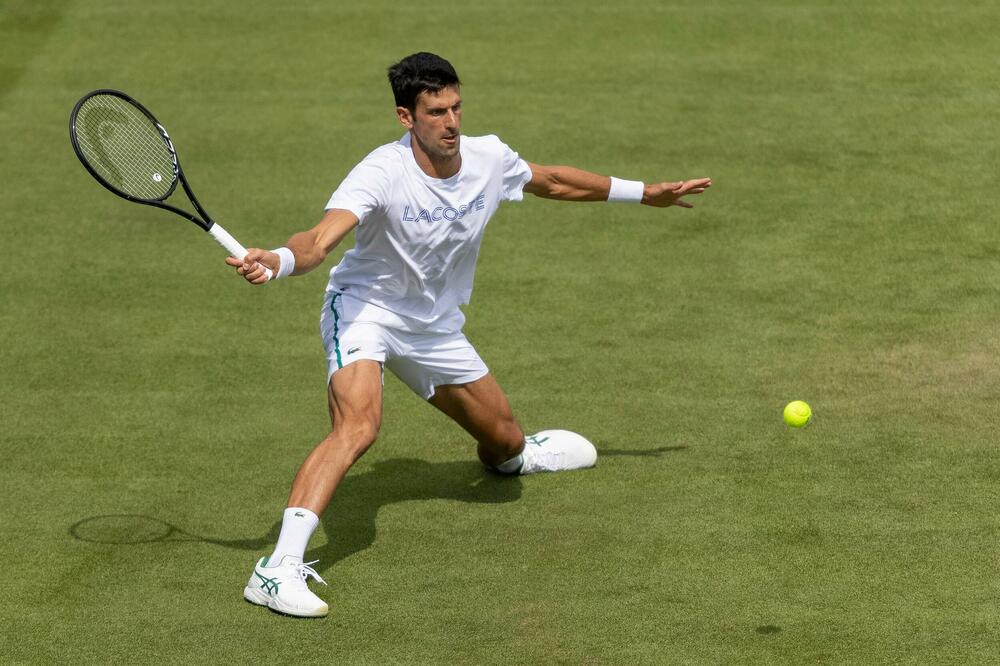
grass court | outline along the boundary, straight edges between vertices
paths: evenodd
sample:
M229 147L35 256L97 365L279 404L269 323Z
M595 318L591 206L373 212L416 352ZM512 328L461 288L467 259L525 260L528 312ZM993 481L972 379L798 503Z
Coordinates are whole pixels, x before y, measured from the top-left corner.
M989 2L809 1L408 3L0 0L0 230L5 260L0 276L0 530L4 567L0 661L5 663L696 664L990 663L997 656L1000 348L1000 242L996 219L998 4ZM198 198L244 244L273 248L318 220L332 189L369 150L401 136L384 71L391 62L420 49L450 58L463 80L464 134L496 134L527 159L649 181L711 176L716 184L690 210L529 200L501 207L486 235L466 328L529 431L563 427L588 435L602 455L595 470L509 480L483 474L466 434L387 375L382 437L342 484L311 544L332 610L325 621L294 621L243 602L240 593L255 559L269 551L294 471L328 426L318 316L329 267L257 290L233 276L212 239L176 216L114 198L87 175L68 145L67 119L74 102L90 89L112 86L134 95L165 123ZM812 404L814 421L800 431L782 424L781 407L795 398Z

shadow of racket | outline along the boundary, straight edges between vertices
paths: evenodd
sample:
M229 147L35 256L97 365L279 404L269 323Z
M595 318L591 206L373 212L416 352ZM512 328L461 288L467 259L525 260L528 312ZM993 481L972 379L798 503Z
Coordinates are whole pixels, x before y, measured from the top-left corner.
M209 538L188 532L162 519L140 514L106 514L84 518L72 525L68 531L71 536L80 541L99 544L130 545L152 543L169 543L200 542L245 549L259 549L273 543L276 539L280 523L276 524L269 533L259 538L226 540Z
M153 517L137 514L109 514L89 517L79 521L69 528L70 535L79 540L92 543L111 544L138 544L171 541L199 541L203 539L185 531L170 523Z

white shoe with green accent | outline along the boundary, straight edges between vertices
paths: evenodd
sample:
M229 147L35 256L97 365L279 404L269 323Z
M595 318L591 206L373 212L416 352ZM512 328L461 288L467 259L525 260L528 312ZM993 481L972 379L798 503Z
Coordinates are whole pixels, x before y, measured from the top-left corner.
M325 585L326 583L310 565L316 562L304 563L286 555L279 564L273 567L265 566L268 558L264 557L258 562L251 577L244 590L244 598L249 602L267 607L280 613L300 617L322 617L328 614L328 605L307 587L307 578L312 577Z
M530 436L526 437L524 450L521 455L523 463L519 474L523 475L541 472L550 472L572 470L592 467L596 464L597 452L592 443L580 435L566 430L546 430Z

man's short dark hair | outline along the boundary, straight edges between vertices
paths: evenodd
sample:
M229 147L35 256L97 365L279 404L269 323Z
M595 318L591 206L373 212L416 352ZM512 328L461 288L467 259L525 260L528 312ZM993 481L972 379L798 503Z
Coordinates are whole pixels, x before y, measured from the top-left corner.
M447 87L461 85L457 73L449 62L437 55L426 52L419 52L406 57L388 68L388 78L393 91L396 105L414 111L418 95L422 92L436 93Z

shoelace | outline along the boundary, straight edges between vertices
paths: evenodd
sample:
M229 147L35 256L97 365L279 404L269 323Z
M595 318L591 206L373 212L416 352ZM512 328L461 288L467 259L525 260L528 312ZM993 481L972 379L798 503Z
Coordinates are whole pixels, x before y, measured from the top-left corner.
M322 584L327 585L320 575L309 565L317 563L319 561L317 560L309 562L303 563L296 565L295 569L295 573L303 583L307 582L308 577L312 577Z

